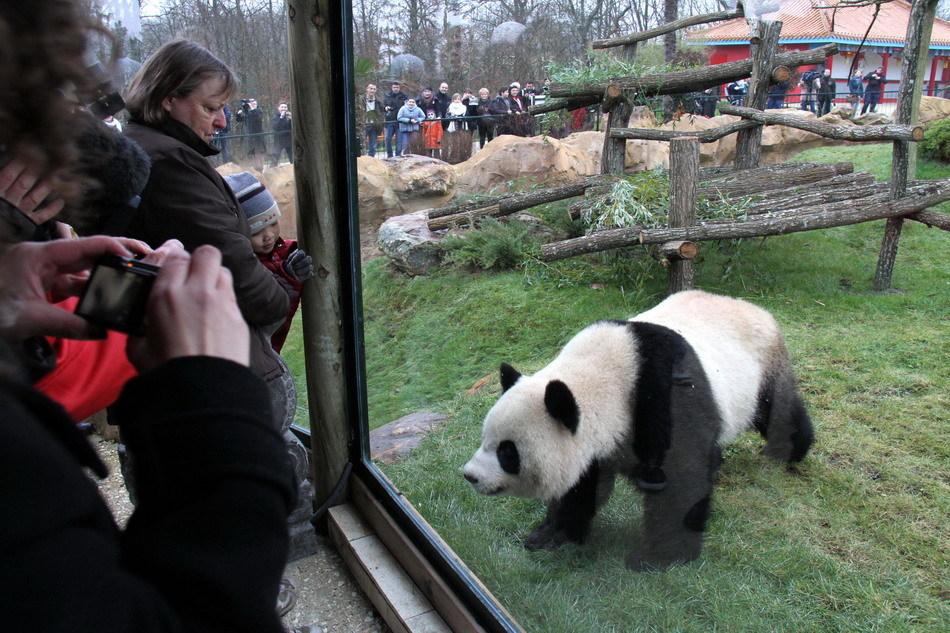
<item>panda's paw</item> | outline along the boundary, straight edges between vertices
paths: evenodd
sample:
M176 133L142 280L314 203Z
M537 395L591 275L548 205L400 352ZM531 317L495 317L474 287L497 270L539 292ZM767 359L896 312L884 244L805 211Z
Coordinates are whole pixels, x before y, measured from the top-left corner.
M570 541L564 533L556 529L547 523L543 523L530 533L524 542L525 548L532 551L539 550L553 550Z

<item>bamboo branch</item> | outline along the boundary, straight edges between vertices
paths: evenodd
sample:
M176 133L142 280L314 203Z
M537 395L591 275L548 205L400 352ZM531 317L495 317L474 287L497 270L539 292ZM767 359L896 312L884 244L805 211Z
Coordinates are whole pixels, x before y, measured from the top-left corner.
M923 126L891 124L862 126L836 125L796 115L761 111L751 108L722 104L719 109L722 114L735 115L767 125L781 125L811 132L826 138L856 142L905 141L919 141L923 139Z
M602 49L638 43L678 30L692 26L731 19L744 16L743 8L740 4L735 10L724 11L688 17L670 22L651 29L625 36L615 38L594 40L590 43L593 49Z

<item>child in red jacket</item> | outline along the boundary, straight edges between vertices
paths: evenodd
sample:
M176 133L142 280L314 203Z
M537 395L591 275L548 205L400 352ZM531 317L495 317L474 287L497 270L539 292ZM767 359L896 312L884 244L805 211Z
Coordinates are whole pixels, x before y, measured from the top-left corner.
M290 305L286 319L271 336L271 343L275 351L280 352L289 331L293 317L299 306L303 282L313 277L313 259L298 247L296 240L285 240L281 238L279 224L280 212L277 204L270 192L249 172L242 172L225 177L247 218L250 227L252 248L262 264L269 269L289 295Z

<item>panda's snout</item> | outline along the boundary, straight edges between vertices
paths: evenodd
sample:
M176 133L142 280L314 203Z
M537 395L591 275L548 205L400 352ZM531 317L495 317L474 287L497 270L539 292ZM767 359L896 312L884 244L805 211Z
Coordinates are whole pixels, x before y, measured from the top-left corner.
M462 474L466 480L473 485L474 485L478 484L479 480L477 477L467 472L466 472Z

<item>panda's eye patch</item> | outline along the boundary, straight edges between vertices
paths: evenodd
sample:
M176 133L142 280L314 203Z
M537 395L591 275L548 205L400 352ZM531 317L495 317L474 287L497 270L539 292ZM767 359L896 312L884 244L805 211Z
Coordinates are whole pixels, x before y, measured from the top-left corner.
M507 440L500 443L497 449L497 455L500 466L506 473L513 474L518 474L520 470L520 458L517 447L512 441Z

